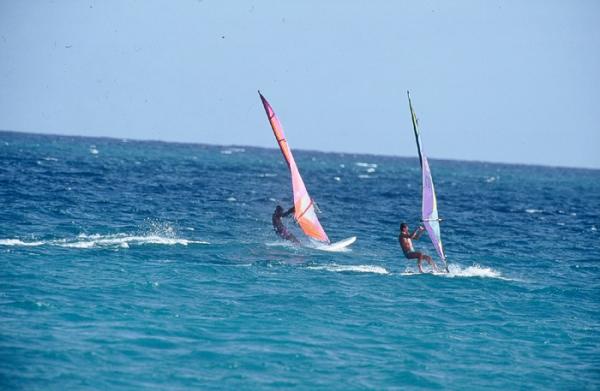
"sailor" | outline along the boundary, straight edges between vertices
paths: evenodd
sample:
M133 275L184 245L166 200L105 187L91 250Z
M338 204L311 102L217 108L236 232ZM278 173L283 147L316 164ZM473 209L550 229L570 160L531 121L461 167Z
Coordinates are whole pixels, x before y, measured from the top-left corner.
M409 233L409 229L407 223L401 223L400 228L400 232L398 238L399 242L404 254L407 259L417 259L417 265L420 273L423 273L422 265L421 264L423 260L432 266L433 270L437 272L437 268L431 257L419 251L415 251L413 245L412 240L418 240L421 236L425 229L423 226L419 226L412 234Z
M300 244L297 238L291 233L287 229L282 222L282 218L286 217L295 212L295 208L293 205L291 208L284 212L283 208L279 205L277 205L274 212L272 216L272 222L275 232L282 238L290 241L296 244Z

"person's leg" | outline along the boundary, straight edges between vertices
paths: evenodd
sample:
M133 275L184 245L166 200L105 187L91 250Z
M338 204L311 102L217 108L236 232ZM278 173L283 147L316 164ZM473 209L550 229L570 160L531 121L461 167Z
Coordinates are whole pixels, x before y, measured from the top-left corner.
M437 267L435 263L431 257L427 255L425 255L426 259L428 263L428 264L432 266L433 270L437 272L438 271Z
M424 256L421 252L415 252L414 254L416 255L417 261L417 265L420 273L424 273L423 269L422 268L422 260Z
M295 237L292 233L286 232L285 240L286 239L290 241L295 244L300 244L299 240Z
M414 251L404 255L409 259L416 259L417 261L417 265L420 272L420 273L424 273L423 272L421 264L422 253Z
M424 273L423 269L422 268L422 257L419 257L417 261L417 265L420 273Z

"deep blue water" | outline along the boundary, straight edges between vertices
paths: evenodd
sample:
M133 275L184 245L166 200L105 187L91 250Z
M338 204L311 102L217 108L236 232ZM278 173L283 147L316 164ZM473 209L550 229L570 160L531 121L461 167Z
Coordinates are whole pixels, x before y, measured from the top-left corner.
M322 224L333 241L356 235L358 239L348 252L330 253L308 246L296 248L277 239L271 228L271 214L276 204L291 205L290 176L278 150L34 135L0 132L0 384L2 389L216 389L297 388L306 389L600 389L600 170L591 170L431 160L442 222L442 233L452 270L448 276L408 274L417 267L403 258L396 239L401 220L415 227L420 215L420 172L417 158L407 158L295 151L296 159L310 193L320 205ZM425 236L415 246L432 254L433 249Z

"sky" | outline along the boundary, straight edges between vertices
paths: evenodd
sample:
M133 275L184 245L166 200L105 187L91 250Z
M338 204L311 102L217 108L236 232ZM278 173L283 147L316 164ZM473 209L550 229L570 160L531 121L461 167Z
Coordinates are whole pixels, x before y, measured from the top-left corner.
M405 91L409 90L419 119L424 151L431 158L600 168L600 2L595 0L463 1L244 1L188 0L18 1L0 0L0 129L27 132L270 147L277 147L256 91L260 89L276 111L293 149L417 156Z

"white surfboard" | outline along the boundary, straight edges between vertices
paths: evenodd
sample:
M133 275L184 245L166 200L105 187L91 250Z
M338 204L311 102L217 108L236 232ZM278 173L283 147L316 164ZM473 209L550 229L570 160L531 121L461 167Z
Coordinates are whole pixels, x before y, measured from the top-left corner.
M317 247L317 249L325 251L329 251L333 252L337 251L341 251L345 249L356 241L357 237L355 236L351 236L353 237L350 237L328 245L324 244Z

